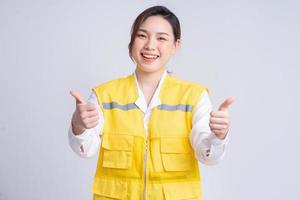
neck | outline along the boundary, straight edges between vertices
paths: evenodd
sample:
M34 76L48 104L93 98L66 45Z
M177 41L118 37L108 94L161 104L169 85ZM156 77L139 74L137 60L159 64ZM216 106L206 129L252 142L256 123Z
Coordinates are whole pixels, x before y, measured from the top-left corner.
M161 70L154 72L150 72L152 73L142 71L137 67L135 71L137 76L138 83L141 85L149 87L156 87L158 84L165 70L163 67Z

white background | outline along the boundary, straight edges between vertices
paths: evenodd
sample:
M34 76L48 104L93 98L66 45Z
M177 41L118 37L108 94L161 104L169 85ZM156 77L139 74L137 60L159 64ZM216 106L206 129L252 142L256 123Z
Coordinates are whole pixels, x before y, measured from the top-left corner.
M230 109L232 121L228 151L223 161L215 166L201 166L202 180L206 200L241 200L264 199L280 200L285 199L300 199L299 154L299 91L300 13L300 1L277 0L185 1L122 1L78 0L25 0L0 0L0 130L0 200L7 200L86 200L92 198L91 187L97 160L97 155L91 159L83 159L74 154L68 144L67 135L72 113L75 107L75 101L69 94L70 89L77 89L84 98L88 97L93 86L132 73L135 67L129 58L127 47L129 42L131 25L136 16L151 5L165 5L177 15L182 25L182 47L168 66L177 77L209 86L215 110L223 100L232 95L236 96L237 100Z

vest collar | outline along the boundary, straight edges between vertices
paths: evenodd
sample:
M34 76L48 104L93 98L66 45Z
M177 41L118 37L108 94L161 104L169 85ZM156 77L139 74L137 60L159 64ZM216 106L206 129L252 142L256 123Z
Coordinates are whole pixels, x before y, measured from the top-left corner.
M146 113L147 109L152 109L157 106L161 104L161 102L159 96L161 89L162 86L165 79L168 75L166 71L167 70L165 70L159 82L158 87L157 87L153 96L149 104L149 107L147 104L146 99L138 83L136 73L135 71L132 75L132 76L134 79L135 85L137 90L138 96L135 102L135 103L139 108L140 109L145 113Z

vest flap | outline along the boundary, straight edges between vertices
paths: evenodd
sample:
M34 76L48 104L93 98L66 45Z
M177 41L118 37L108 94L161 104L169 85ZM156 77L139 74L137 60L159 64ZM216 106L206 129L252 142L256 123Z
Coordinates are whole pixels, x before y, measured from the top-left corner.
M133 148L134 136L129 135L115 134L104 134L102 140L102 146L104 149L113 150L130 151L132 151Z

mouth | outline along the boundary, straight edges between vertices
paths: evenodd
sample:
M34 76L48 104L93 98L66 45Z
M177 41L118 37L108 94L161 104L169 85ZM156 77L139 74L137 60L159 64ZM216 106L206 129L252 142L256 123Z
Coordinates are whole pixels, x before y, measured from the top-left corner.
M158 59L160 57L158 55L143 53L141 53L142 59L143 57L144 62L151 63Z

